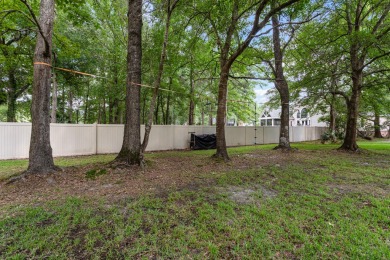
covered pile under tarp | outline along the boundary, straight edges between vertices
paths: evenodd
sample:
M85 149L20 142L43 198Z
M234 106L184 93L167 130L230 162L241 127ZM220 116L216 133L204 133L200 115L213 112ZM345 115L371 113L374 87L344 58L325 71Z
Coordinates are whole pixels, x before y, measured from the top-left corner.
M194 150L198 150L215 149L216 147L216 135L214 134L210 134L196 135L192 133L191 132L191 136L190 149Z

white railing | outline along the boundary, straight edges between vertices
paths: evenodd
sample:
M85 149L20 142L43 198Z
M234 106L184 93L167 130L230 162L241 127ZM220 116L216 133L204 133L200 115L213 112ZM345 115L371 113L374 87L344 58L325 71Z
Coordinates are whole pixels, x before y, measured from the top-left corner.
M122 144L124 125L73 124L51 124L51 145L53 149L53 156L65 156L116 153L120 150ZM190 131L198 134L208 134L215 133L215 127L211 126L154 125L153 125L147 150L150 151L179 149L185 149L189 148ZM5 159L28 158L29 146L31 131L31 123L0 123L0 160ZM226 141L228 146L241 146L257 144L261 144L278 143L279 127L226 127ZM290 127L290 142L296 142L307 141L320 139L321 134L326 131L326 127L317 127L302 126L298 127ZM141 126L141 136L143 136L145 126Z

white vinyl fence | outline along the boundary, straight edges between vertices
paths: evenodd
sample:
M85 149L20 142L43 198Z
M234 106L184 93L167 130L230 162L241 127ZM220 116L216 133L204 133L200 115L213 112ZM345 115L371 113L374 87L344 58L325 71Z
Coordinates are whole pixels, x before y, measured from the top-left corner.
M123 125L73 124L51 124L51 145L53 149L53 156L67 156L96 154L115 153L119 152L122 144L124 127ZM215 133L215 127L211 126L153 125L147 150L150 151L180 149L185 149L189 148L190 132L195 132L195 134L210 134ZM5 159L28 158L29 146L31 131L31 123L0 123L0 160ZM278 143L279 127L239 127L226 127L226 140L228 146L240 146L258 144ZM320 139L321 134L326 131L326 127L317 127L302 126L298 127L290 127L290 142L296 142L307 141ZM144 126L141 126L141 135L143 138Z

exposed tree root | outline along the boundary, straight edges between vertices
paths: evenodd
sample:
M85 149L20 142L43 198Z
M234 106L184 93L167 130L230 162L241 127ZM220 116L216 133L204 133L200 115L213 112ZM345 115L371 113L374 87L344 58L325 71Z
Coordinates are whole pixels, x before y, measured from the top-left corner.
M296 151L299 149L297 148L293 148L290 146L286 146L288 147L279 145L275 147L274 146L273 150L280 150L284 152Z
M27 178L26 177L34 175L45 176L51 175L57 173L61 171L63 171L63 169L57 166L53 166L51 167L39 170L37 169L29 169L25 171L18 175L10 177L6 183L6 185L8 185L19 181L23 181Z
M212 155L212 159L213 158L217 160L220 160L225 162L229 162L230 160L229 156L226 154L216 153Z
M361 151L359 147L357 145L352 147L347 147L343 145L341 147L337 148L338 151L352 153L360 153Z

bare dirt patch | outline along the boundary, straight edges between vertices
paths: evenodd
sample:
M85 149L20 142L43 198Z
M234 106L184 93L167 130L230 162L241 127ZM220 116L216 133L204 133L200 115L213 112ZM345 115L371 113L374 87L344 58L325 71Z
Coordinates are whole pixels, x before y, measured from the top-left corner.
M234 186L222 187L218 188L219 193L224 193L228 194L229 199L230 199L240 204L250 204L255 202L259 202L257 197L261 197L263 200L267 199L271 199L277 196L278 192L276 190L267 188L263 186L259 185L257 185L250 187Z
M129 197L136 197L143 194L159 194L171 189L178 189L195 187L194 189L209 182L213 182L212 178L207 177L217 173L252 169L265 166L274 165L282 161L292 160L291 155L275 151L260 151L253 152L253 156L237 155L232 155L229 163L219 162L207 156L201 155L195 155L190 152L180 156L170 156L169 152L160 157L148 159L147 167L143 170L137 167L129 168L119 168L113 169L104 164L94 164L77 167L67 167L58 173L47 175L29 175L7 186L6 181L0 182L0 206L24 204L38 204L42 202L60 199L70 196L92 198L102 198L110 200L119 200ZM88 179L86 175L92 171L98 172L102 169L106 169L105 173Z
M5 181L0 182L0 206L27 204L38 204L48 201L63 199L70 196L94 199L102 199L114 202L127 198L134 198L144 194L164 195L173 190L185 189L196 190L205 185L214 185L215 177L221 173L234 172L238 174L251 170L255 170L277 167L283 170L293 164L304 164L308 166L319 167L312 163L319 157L329 156L333 152L301 151L288 152L264 150L257 150L244 154L232 154L230 162L226 163L215 160L206 155L199 155L189 152L162 152L157 155L149 156L146 168L143 170L137 167L112 169L105 164L98 163L77 167L65 167L63 171L48 175L29 175L14 183L7 185ZM260 186L254 186L246 190L230 191L245 201L255 192L269 198L276 196L276 192ZM375 191L388 196L389 192L387 188ZM336 189L343 190L342 186L335 186ZM88 173L93 177L87 178ZM351 188L343 188L347 190Z

